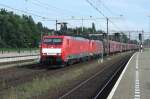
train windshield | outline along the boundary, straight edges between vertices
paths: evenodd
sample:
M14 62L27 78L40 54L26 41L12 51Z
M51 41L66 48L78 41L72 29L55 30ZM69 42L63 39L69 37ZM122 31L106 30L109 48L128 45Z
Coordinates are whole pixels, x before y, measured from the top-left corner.
M62 44L62 39L60 38L45 38L43 41L43 43L50 44Z

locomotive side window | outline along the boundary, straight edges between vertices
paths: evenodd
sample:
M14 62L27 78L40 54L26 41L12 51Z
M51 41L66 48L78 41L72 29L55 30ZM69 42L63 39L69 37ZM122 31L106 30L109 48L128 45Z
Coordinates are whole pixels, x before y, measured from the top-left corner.
M62 44L62 39L60 38L45 38L43 41L43 43L50 44Z

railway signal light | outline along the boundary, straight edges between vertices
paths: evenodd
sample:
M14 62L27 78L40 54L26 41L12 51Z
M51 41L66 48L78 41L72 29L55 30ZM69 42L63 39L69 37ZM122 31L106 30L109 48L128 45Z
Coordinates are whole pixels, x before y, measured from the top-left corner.
M142 35L143 34L139 33L139 38L140 42L142 39Z

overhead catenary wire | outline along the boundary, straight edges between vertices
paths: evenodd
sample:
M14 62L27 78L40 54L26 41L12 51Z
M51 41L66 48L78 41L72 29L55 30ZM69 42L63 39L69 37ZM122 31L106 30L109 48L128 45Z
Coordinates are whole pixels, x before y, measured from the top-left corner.
M62 15L60 11L60 10L66 13L76 13L67 9L62 9L54 6L47 3L41 2L43 1L35 0L33 1L35 2L31 1L29 2L32 4L33 4L38 7L49 9L47 12L48 13L51 15L53 12L52 13L50 13L48 12L53 10L50 9L54 9L59 11L60 13L55 13L61 15ZM48 21L61 20L65 21L78 20L82 20L80 18L68 18L71 17L77 17L75 16L64 16L67 18L59 18L59 17L51 19L45 19L42 21ZM84 18L83 20L90 20L101 19L103 18L88 19L90 18ZM32 9L32 12L36 12L38 11L33 11ZM56 12L58 11L53 11L55 12ZM79 15L79 12L78 13Z
M100 4L110 13L113 15L118 15L116 16L120 15L115 13L111 10L110 9L110 8L106 6L104 2L101 1L103 0L97 0L99 3Z
M3 7L11 9L24 13L37 17L38 17L44 20L55 21L56 21L56 18L51 18L44 16L33 13L33 10L28 9L27 11L22 10L20 9L14 8L4 4L0 4L0 6L4 6ZM100 12L98 13L101 13L104 17L105 18L110 18L108 17L107 17L96 7L90 2L91 5L96 9L98 9L96 10ZM67 18L69 19L59 19L62 20L82 20L80 19L75 19L69 18L71 19ZM94 19L89 19L91 18L87 19L81 19L84 20L92 20ZM103 19L101 18L95 18L94 20L99 19ZM113 24L114 24L110 19L108 20ZM88 1L90 0L86 0ZM30 11L32 12L29 12ZM34 10L34 12L35 12L35 11ZM117 25L116 26L117 28Z
M101 12L103 11L101 11L96 7L92 4L93 3L88 0L86 0L92 7L100 13L103 17L108 18Z
M97 0L110 13L114 15L124 16L121 13L120 15L115 13L112 10L109 9L109 7L107 7L102 1L102 0ZM111 22L116 28L120 30L120 28L114 22ZM129 27L126 24L123 25L126 27L127 30ZM126 22L125 18L124 18L124 21L125 21L124 23ZM113 18L111 18L112 20ZM110 19L110 18L109 19ZM111 21L111 20L110 20Z
M72 13L74 16L74 13L82 15L86 15L84 13L76 12L69 9L61 8L55 6L51 4L43 2L39 0L34 0L34 2L32 1L30 1L37 4L37 6L42 7L44 7L48 9L51 9L58 10L53 12L58 12L58 11L60 12L56 14L62 13L65 14ZM89 15L88 14L88 16L89 16Z
M63 11L67 13L69 12L70 14L70 12L73 13L73 12L67 9L66 11L66 9L62 9L54 6L48 3L45 3L41 1L37 0L34 1L33 3L32 1L30 2L39 7L43 7L47 9L52 8L54 9ZM83 21L86 20L86 21L89 20L96 20L105 19L103 18L82 18L84 19L78 18L63 18L65 19L60 18L62 19L56 18L57 21L69 21L76 20L76 21L80 20L78 21L83 20ZM54 20L49 20L45 19L42 21L52 21ZM73 15L72 17L74 17ZM55 12L56 12L56 11L55 10ZM79 14L79 13L78 12L78 14Z
M43 5L48 8L52 8L63 11L63 12L67 13L68 12L73 12L65 9L59 8L49 4L42 2L39 0L34 0L40 4ZM42 7L43 7L44 6L42 6Z
M98 0L99 2L100 3L101 3L104 8L109 12L112 14L117 15L116 13L112 12L113 11L109 9L102 1ZM127 30L128 26L124 24L124 25L126 28ZM121 14L120 15L121 17ZM125 18L124 19L125 21Z
M46 13L51 15L51 14L54 14L55 13L59 15L66 14L67 13L59 12L59 13L56 13L56 12L58 12L58 11L54 11L57 10L54 7L51 7L51 6L45 6L45 5L43 5L42 3L34 2L33 1L30 1L30 3L38 7L48 9L48 11L46 11ZM53 10L49 10L53 8ZM54 9L55 9L55 10ZM45 10L44 11L45 11ZM53 12L52 11L53 11Z
M112 20L111 21L109 17L105 16L105 14L100 10L91 2L89 1L91 0L86 0L93 8L101 14L104 18L108 19L108 21L112 23L117 29L121 30Z
M112 11L109 7L108 8L102 0L97 0L99 3L100 4L110 13L114 15L120 15L118 14L117 13ZM123 22L123 26L127 29L129 29L128 25L127 24L127 19L123 17L123 15L121 13L120 16L122 16L123 20L121 20L125 22Z
M25 14L28 14L33 16L38 17L42 19L48 19L52 21L56 21L48 17L43 16L30 12L19 9L15 8L9 6L4 4L0 4L0 6L10 9L21 12Z
M29 10L33 12L42 13L46 15L48 14L48 17L49 15L53 15L54 14L54 12L57 12L58 11L50 10L51 8L56 8L56 7L51 7L50 5L49 6L44 6L43 3L40 1L39 2L33 2L32 0L31 1L26 1L26 4L28 2L28 5L29 3L34 5L41 9L41 8L45 8L46 10L43 10L43 12L36 11L35 10L33 11L33 10ZM47 19L49 19L49 21L56 21L57 20L57 17L54 18L45 18L45 19L43 19L42 21L46 21ZM61 13L57 13L60 16L60 15L63 15ZM37 0L34 0L34 1L37 1ZM54 12L51 12L51 11L54 11ZM44 11L46 11L45 13ZM46 4L46 3L45 3ZM64 13L63 13L64 14Z

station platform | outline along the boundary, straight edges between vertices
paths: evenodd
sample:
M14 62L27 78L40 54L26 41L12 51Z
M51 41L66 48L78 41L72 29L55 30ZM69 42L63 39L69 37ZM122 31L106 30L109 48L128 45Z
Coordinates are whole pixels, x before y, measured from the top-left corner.
M0 69L4 69L12 67L21 66L32 64L40 62L39 61L40 56L38 55L34 55L36 56L27 56L17 57L3 58L0 57Z
M0 63L12 62L25 60L38 59L39 59L39 55L34 55L32 56L24 56L18 57L20 56L14 57L8 57L0 58Z
M6 52L6 51L2 53L1 51L0 55L0 65L1 63L12 62L25 60L38 59L39 57L39 51L37 50L32 50L30 51L22 51L18 52L16 51L12 52L14 51L10 52Z
M108 99L150 99L150 51L146 51L142 52L138 52L133 55L127 64L120 76L112 90L107 98Z
M21 51L20 53L16 52L10 52L0 53L0 69L3 69L11 67L20 66L31 64L39 62L40 57L39 52L40 51L36 50L34 51Z
M14 51L10 52L4 51L5 52L0 51L0 58L7 57L11 57L20 56L31 55L35 55L39 54L39 50L34 50L30 51L19 51L21 52Z

